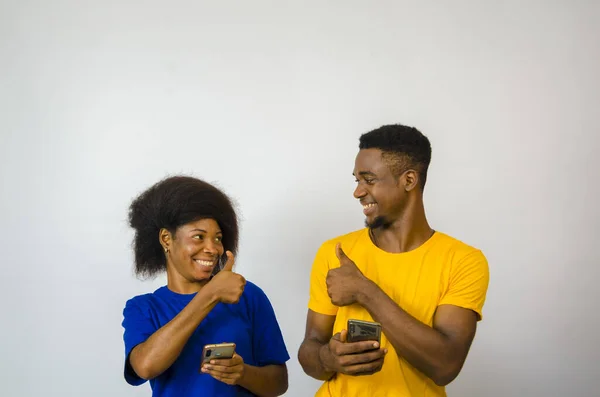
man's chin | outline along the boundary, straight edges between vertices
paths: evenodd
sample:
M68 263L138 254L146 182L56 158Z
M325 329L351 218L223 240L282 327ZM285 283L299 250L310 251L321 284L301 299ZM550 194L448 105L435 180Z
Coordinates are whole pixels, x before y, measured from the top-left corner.
M373 219L374 220L369 220L368 217L365 221L365 226L370 229L372 230L381 228L385 229L389 226L389 222L382 216L378 216Z

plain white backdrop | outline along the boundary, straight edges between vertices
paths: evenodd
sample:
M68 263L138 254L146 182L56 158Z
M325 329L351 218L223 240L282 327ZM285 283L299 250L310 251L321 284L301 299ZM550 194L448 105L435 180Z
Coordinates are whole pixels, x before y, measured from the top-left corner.
M162 286L164 278L140 282L132 273L131 233L126 221L129 202L146 187L169 174L188 173L215 182L237 201L242 225L238 271L264 289L272 301L289 350L290 396L310 396L320 384L304 374L295 357L304 332L310 265L322 241L363 226L362 210L352 197L354 181L351 175L359 135L383 124L398 122L416 126L432 140L433 156L425 199L431 225L485 251L490 264L491 281L483 320L461 376L448 388L449 396L598 396L600 343L598 314L599 212L600 5L593 1L455 1L451 2L357 1L256 2L0 0L0 228L1 274L0 372L2 396L150 396L149 385L133 388L123 381L122 309L127 298Z

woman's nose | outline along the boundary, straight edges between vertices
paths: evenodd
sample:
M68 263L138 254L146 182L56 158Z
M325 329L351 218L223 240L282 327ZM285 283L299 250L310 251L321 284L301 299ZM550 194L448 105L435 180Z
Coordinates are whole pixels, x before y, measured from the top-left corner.
M204 246L204 251L213 254L217 254L218 252L217 246L215 242L210 240L207 240Z

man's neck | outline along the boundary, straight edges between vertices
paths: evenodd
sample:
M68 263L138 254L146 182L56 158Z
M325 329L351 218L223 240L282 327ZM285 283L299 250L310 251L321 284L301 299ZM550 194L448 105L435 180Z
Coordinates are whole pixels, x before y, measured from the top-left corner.
M426 218L422 200L406 210L404 215L387 228L382 228L372 229L370 234L374 244L384 251L392 253L401 253L411 251L417 248L427 241L433 235L434 231L429 225Z

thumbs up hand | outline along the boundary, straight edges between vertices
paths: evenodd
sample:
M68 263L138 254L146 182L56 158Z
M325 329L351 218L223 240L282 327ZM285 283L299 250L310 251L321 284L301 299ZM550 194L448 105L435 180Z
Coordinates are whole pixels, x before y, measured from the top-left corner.
M328 294L333 304L337 306L346 306L355 303L359 300L359 296L364 290L365 284L369 281L363 274L353 261L345 254L338 242L335 249L336 255L340 263L340 267L329 270L326 279Z
M246 281L243 276L232 271L235 260L231 251L226 251L227 261L223 269L209 281L206 287L210 289L218 301L225 303L238 303L241 295L242 295Z

